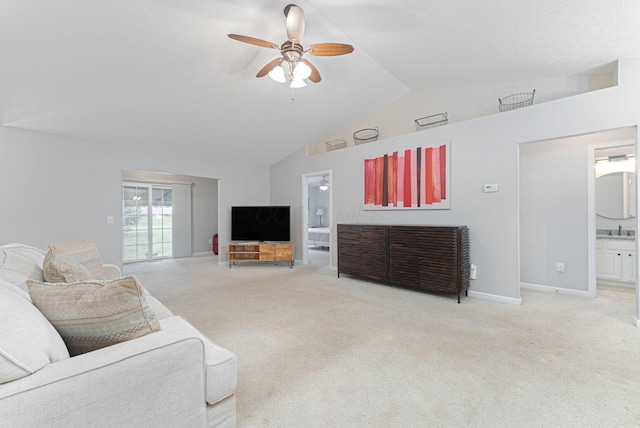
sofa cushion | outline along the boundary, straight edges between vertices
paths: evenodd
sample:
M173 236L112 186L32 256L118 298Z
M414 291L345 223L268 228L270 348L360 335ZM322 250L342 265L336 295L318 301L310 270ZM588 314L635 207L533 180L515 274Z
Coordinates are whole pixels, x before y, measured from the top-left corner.
M87 281L92 279L91 274L85 267L72 257L62 254L55 253L50 250L44 258L43 267L44 278L46 282L53 283L67 283Z
M4 280L21 288L28 293L26 282L29 279L40 281L44 280L42 268L45 252L37 248L21 244L8 244L0 247L0 279Z
M30 302L31 300L27 290L26 291L20 287L16 285L2 279L0 279L0 289L4 289L9 291L15 294L20 296ZM25 289L26 287L26 282L25 284Z
M205 396L207 403L214 404L228 397L234 393L237 385L237 358L235 354L228 350L218 346L212 342L184 319L178 316L174 316L159 320L163 330L181 330L190 336L197 337L203 342L205 354L206 389Z
M56 328L65 342L72 356L87 352L136 338L160 330L160 325L156 316L149 307L143 294L143 289L134 277L130 276L110 281L89 281L74 283L45 283L37 281L28 281L29 293L34 304Z
M93 280L105 280L106 278L101 257L93 240L89 240L77 241L62 243L49 244L49 251L54 254L62 254L72 258L77 261L88 270Z
M146 301L150 308L155 314L159 321L160 320L173 316L173 313L167 308L158 300L147 292L145 295L143 291Z
M12 381L31 374L51 363L69 358L69 354L66 347L59 334L34 305L22 296L6 287L0 287L0 384Z

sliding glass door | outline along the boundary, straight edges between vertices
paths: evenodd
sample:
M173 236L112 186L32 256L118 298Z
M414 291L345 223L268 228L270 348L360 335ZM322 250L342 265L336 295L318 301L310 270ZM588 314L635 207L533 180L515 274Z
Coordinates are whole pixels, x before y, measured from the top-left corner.
M152 203L151 207L152 221L152 236L151 245L153 258L172 257L172 191L171 187L160 187L154 186L152 189Z
M123 229L122 233L123 251L123 262L130 262L172 257L172 219L173 215L172 196L172 186L166 186L143 183L124 183L123 188Z

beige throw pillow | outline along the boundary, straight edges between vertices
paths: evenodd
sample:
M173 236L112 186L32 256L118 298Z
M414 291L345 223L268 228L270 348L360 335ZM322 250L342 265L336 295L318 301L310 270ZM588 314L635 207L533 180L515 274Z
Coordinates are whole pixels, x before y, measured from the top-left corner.
M74 283L44 283L36 281L28 281L29 292L33 303L55 327L62 337L72 356L91 351L143 336L160 330L160 325L155 314L149 307L144 296L142 287L134 277L130 276L111 281L89 281Z
M94 241L90 239L90 240L77 241L64 243L53 244L49 244L49 251L53 254L59 255L61 254L73 258L88 270L93 280L106 280L103 263Z
M43 265L44 278L46 282L53 283L67 283L87 281L92 279L90 272L85 267L72 257L62 254L55 254L50 250L45 257Z

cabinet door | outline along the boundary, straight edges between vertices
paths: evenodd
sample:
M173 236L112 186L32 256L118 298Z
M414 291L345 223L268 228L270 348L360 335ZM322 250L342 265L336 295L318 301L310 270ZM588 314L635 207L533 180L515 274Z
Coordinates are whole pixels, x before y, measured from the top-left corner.
M272 244L260 244L260 247L259 252L260 250L259 259L261 261L273 261L275 260L276 252L276 245Z
M387 226L360 226L360 275L364 277L376 280L387 280L388 275L387 270Z
M458 276L460 275L458 261L458 254L460 250L458 247L458 230L453 228L434 227L425 229L421 237L421 243L422 251L419 262L420 280L420 287L429 290L444 292L455 293L458 289Z
M354 275L376 280L387 280L387 226L349 225L339 224L337 228L338 234L338 272Z
M621 280L627 282L636 282L636 261L635 252L631 251L626 251L622 253L621 268Z
M360 275L360 227L356 225L352 225L338 224L337 229L338 259L338 272L354 275Z
M601 250L596 252L596 274L597 278L616 280L621 280L621 264L622 252L620 251Z
M278 261L289 262L293 261L293 244L277 244L275 252L275 260Z
M431 291L456 292L458 287L458 232L455 228L437 227L389 227L389 277L392 282L411 287Z

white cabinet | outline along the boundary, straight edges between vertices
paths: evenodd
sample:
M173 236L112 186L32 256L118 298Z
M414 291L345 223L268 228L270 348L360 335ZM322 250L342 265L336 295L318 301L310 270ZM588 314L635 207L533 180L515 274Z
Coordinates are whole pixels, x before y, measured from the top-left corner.
M629 286L636 283L636 261L635 240L598 239L597 241L596 260L596 272L598 283L609 285L614 285Z
M635 283L636 279L636 251L624 251L622 257L621 276L621 280L626 282Z

